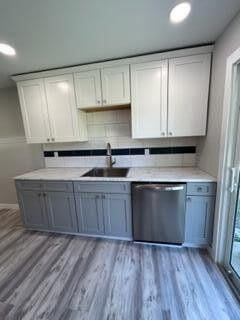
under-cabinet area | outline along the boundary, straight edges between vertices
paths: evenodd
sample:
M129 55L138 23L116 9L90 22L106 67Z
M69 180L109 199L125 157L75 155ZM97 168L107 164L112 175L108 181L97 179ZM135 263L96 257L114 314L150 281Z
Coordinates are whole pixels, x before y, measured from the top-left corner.
M13 77L17 84L18 92L26 137L28 143L45 143L88 141L88 133L86 116L87 112L99 111L108 109L131 108L132 139L200 136L204 136L206 131L212 45L195 48L171 51L160 54L155 54L97 63L67 68L27 74Z
M58 181L36 180L16 179L16 185L21 212L24 225L29 229L76 234L98 237L106 237L129 240L134 240L134 231L132 202L131 181L69 181ZM180 182L186 190L183 203L184 211L184 215L183 219L184 223L183 229L184 235L182 243L185 246L201 247L211 245L212 239L214 211L216 188L216 182ZM167 217L168 223L174 231L174 224L178 223L177 218L169 213ZM159 232L168 232L159 228ZM149 214L151 209L151 204L149 204ZM161 208L161 202L158 207Z

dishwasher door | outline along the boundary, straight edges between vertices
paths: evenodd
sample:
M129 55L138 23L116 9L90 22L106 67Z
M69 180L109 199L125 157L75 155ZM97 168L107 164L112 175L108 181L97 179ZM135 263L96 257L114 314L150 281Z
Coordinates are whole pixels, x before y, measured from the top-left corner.
M134 183L132 187L133 205L133 225L134 241L152 242L156 242L168 244L181 244L184 242L185 224L185 213L186 191L186 184L142 184Z

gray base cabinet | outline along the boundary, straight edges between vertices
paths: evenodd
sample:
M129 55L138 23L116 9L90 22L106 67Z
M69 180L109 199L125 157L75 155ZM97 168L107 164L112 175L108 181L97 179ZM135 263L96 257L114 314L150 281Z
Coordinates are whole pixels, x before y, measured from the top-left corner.
M27 226L31 228L38 229L48 229L49 225L48 216L46 210L45 202L41 192L40 191L30 190L23 190L18 192L19 205L21 210L23 221L23 223Z
M76 205L78 220L78 224L79 222L78 228L80 233L93 234L97 235L104 234L103 208L102 205L102 195L94 193L82 193L75 196L76 200Z
M122 194L107 194L104 198L103 202L104 218L105 234L111 236L123 237L130 238L132 237L132 226L131 203L131 199L130 195Z
M44 193L46 204L46 208L49 220L49 225L52 231L68 232L78 232L77 225L77 219L76 215L74 195L72 193L58 192L53 192L49 191L46 193Z
M216 183L188 183L187 186L186 212L185 227L185 245L195 246L198 247L210 245L212 241L213 225L215 204Z
M39 230L46 230L60 232L77 233L95 236L101 236L112 237L122 239L132 239L132 220L131 197L131 187L130 183L124 182L89 182L47 181L17 180L16 185L20 208L25 226L32 229ZM214 213L216 187L216 183L187 183L186 213L185 220L185 246L193 246L198 247L210 245L212 241L212 237Z
M16 185L18 196L24 223L26 227L37 230L46 230L59 232L76 233L99 236L99 235L127 239L132 239L132 217L131 206L130 183L114 182L107 182L103 183L97 182L82 182L46 181L18 180Z
M107 183L76 182L74 186L76 202L76 206L80 233L84 233L90 235L101 235L127 239L132 239L132 217L131 206L130 183Z
M74 196L72 182L54 182L50 181L44 183L32 181L17 181L16 184L18 197L23 218L23 221L26 227L38 230L44 230L74 233L78 231Z
M196 245L200 244L205 245L212 243L212 233L213 219L214 207L215 199L212 197L190 196L187 198L186 213L186 226L185 241L188 243L196 244Z

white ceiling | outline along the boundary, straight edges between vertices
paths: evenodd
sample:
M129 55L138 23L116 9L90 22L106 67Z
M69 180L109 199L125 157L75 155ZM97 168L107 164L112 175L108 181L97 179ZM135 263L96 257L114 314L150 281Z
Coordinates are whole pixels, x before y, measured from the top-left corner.
M33 0L0 0L0 42L5 42L15 47L18 56L12 58L0 55L0 87L12 85L9 76L13 74L71 65L143 53L212 42L219 36L229 22L240 11L240 0L192 0L192 11L190 17L180 25L172 25L168 19L171 8L179 1L172 0Z

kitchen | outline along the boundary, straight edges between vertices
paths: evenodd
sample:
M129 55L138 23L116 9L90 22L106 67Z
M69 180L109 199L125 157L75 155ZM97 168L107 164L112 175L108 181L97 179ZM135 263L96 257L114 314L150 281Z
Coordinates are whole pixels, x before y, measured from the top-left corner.
M110 5L102 11L96 1L85 6L82 1L70 5L66 12L61 7L25 2L25 9L15 3L19 11L33 19L33 30L27 30L28 38L17 33L14 37L5 27L7 16L13 20L17 15L10 3L1 6L6 15L0 23L14 45L0 44L0 65L6 65L5 72L0 79L0 148L2 172L0 176L1 251L0 260L0 314L3 319L211 319L238 319L240 314L239 295L240 258L238 217L239 163L238 118L240 44L238 37L240 26L240 3L222 0L215 12L212 4L200 4L195 1L141 1L137 10L140 17L149 19L149 30L158 24L165 28L167 35L155 30L155 48L150 45L152 39L137 37L137 30L133 26L128 36L135 36L140 49L133 49L134 43L125 33L127 45L113 39L116 31L123 37L125 28L130 26L131 17L139 18L129 3ZM67 37L69 27L79 23L73 33L80 32L83 43L77 43L71 53L59 34L54 41L54 25L50 18L52 10L56 10L56 24ZM13 23L12 29L26 30L24 18ZM118 9L119 13L112 31L108 27ZM197 19L198 13L202 18L207 11L207 29L202 19ZM60 55L54 55L52 44L58 46ZM28 50L21 45L17 38L26 40ZM123 19L126 23L121 32L117 30ZM108 17L107 21L96 16L97 12ZM95 19L90 28L87 16ZM47 45L45 51L39 50L41 43ZM91 29L91 37L86 39L87 29ZM38 9L46 15L40 20ZM103 44L98 39L100 30ZM74 36L69 41L74 45ZM41 30L34 20L41 24ZM93 45L96 52L90 51Z

